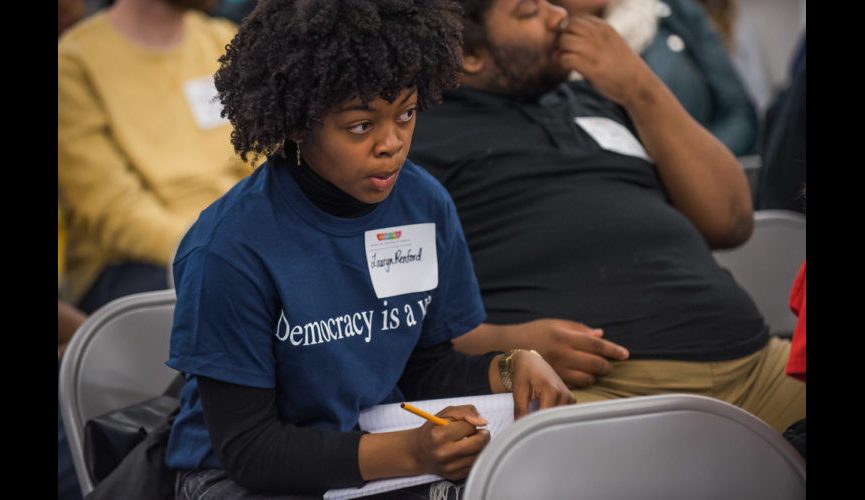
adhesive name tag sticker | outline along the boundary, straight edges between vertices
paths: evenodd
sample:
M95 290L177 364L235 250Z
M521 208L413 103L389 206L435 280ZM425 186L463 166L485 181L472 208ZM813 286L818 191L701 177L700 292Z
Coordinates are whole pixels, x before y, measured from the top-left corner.
M220 116L223 107L218 98L218 94L212 76L204 76L204 77L188 80L184 85L184 91L197 125L202 130L208 130L229 122L227 119Z
M575 122L583 129L604 149L625 155L641 158L650 162L652 161L644 148L637 138L623 125L610 119L603 117L574 117Z
M377 229L365 232L365 248L370 276L376 295L380 299L404 294L432 290L438 286L438 275L435 222L410 225Z

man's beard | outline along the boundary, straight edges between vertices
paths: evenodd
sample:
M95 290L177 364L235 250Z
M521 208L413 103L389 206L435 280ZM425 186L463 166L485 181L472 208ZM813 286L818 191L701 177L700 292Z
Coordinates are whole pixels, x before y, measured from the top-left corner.
M489 52L494 63L489 79L488 85L491 90L511 96L526 97L537 97L553 89L566 80L568 75L568 71L549 62L549 58L536 48L528 45L504 45L494 46L490 43Z

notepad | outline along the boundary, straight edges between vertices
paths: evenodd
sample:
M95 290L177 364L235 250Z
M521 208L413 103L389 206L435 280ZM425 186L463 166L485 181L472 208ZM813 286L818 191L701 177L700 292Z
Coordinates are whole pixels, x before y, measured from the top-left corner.
M451 398L410 402L413 406L434 414L449 406L473 404L489 424L485 427L490 433L492 438L514 421L513 395L508 393L489 395ZM393 404L379 405L363 411L359 414L359 425L361 429L372 433L396 431L419 427L424 424L424 419L400 408L399 402ZM360 488L333 489L326 492L323 499L331 500L355 498L442 480L441 476L430 474L370 481Z

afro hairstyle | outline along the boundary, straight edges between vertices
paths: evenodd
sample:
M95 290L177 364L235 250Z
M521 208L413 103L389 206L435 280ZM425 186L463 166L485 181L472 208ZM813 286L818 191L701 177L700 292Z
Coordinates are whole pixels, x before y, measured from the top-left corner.
M357 97L365 104L379 97L391 102L405 88L416 88L420 110L440 101L443 92L457 86L462 65L462 27L460 6L448 0L262 0L242 24L220 60L220 67L215 76L215 85L224 108L221 114L233 124L232 144L245 162L250 152L256 157L282 153L285 141L305 136L332 108Z

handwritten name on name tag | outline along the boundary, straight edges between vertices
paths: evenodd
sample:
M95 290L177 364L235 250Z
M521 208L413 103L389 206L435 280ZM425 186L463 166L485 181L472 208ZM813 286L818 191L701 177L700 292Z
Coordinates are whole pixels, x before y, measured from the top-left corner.
M377 297L382 298L435 289L438 284L438 273L435 228L435 223L417 224L377 229L365 232L365 248L370 276Z

